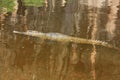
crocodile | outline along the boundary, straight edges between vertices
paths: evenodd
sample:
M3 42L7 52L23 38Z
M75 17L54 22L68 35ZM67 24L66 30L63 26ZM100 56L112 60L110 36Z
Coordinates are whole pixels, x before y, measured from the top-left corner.
M39 38L53 41L64 42L78 43L79 45L79 43L82 44L89 44L102 46L115 49L120 50L119 48L115 47L112 45L106 42L105 42L98 40L87 39L76 37L66 35L59 33L44 33L36 31L29 30L25 32L15 31L12 32L16 34L21 34L35 37L39 37Z

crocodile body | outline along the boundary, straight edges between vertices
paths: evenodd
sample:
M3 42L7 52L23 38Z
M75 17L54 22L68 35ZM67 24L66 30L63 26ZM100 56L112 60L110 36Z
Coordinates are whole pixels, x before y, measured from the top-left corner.
M113 48L119 50L119 49L111 45L106 42L101 41L97 40L92 40L86 39L75 37L70 36L58 33L45 33L34 31L29 30L26 32L13 31L13 33L20 34L22 34L30 36L38 37L42 39L46 39L54 41L63 42L70 42L74 43L87 44L98 45L110 48Z

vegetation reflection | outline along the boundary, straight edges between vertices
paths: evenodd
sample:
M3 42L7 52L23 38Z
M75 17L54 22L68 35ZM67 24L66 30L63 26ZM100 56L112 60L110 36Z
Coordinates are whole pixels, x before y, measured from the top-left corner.
M24 2L26 6L34 6L39 7L43 6L43 4L44 0L26 0L22 1Z
M14 5L14 0L1 0L0 3L0 11L6 11L4 12L8 11L6 12L12 12L14 9L13 8L15 4Z

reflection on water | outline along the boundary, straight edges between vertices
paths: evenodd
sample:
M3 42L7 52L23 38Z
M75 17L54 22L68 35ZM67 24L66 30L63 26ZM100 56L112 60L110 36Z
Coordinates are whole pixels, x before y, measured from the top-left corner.
M119 0L90 0L35 0L37 1L31 0L24 0L7 1L9 0L4 1L2 0L0 7L0 64L0 80L119 80L120 78L120 60L119 62L120 56L120 51L101 46L70 43L59 42L48 40L42 40L38 38L22 35L13 34L13 30L24 31L30 30L34 30L42 32L55 32L64 34L83 38L88 39L99 40L107 42L119 48L120 48L120 22L119 24L120 18L120 9ZM7 5L8 1L11 5Z

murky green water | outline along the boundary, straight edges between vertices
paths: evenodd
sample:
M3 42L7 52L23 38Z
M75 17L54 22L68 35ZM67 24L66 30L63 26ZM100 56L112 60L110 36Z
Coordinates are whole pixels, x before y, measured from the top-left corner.
M85 44L69 43L53 41L49 40L45 40L35 37L28 36L24 35L16 34L13 33L14 30L19 31L23 31L32 30L41 32L46 33L60 33L71 36L83 38L88 39L98 40L106 42L120 49L120 7L119 0L115 0L110 3L111 0L97 0L99 1L91 0L34 0L5 0L7 1L1 0L0 3L0 80L120 80L120 51L115 49L102 46L98 46L91 44Z

